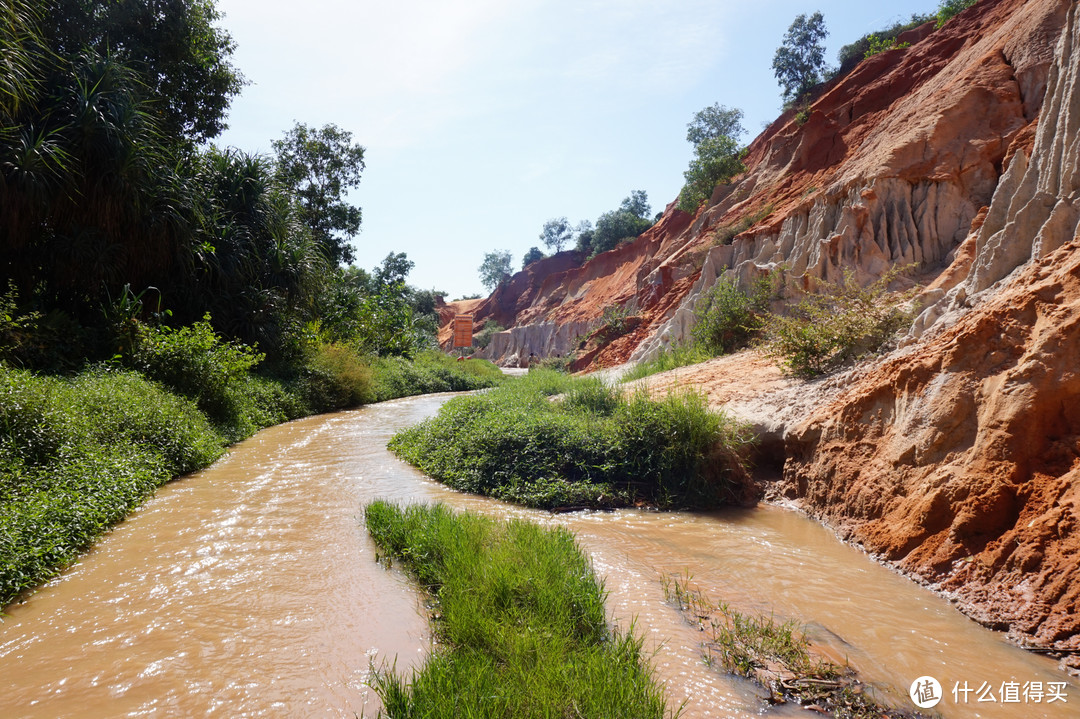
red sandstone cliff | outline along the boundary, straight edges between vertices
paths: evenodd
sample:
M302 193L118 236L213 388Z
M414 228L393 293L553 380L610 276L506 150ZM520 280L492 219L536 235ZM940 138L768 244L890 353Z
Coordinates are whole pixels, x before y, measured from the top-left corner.
M697 298L724 272L743 282L778 268L788 283L806 289L851 267L862 282L871 282L896 264L919 263L926 307L898 352L813 384L787 378L754 354L723 358L652 379L654 388L690 382L756 425L784 475L773 489L908 574L955 597L973 618L1009 631L1020 643L1080 653L1080 236L1080 22L1076 3L1065 0L983 0L937 31L927 25L910 33L911 47L874 56L820 90L805 125L784 114L750 145L746 173L718 191L694 218L669 206L660 222L642 237L577 267L570 261L532 268L477 307L477 315L495 317L510 330L495 337L489 352L497 359L567 352L611 304L631 306L641 319L632 331L607 343L587 358L593 368L646 357L688 335ZM713 242L719 231L745 218L762 218L728 244Z

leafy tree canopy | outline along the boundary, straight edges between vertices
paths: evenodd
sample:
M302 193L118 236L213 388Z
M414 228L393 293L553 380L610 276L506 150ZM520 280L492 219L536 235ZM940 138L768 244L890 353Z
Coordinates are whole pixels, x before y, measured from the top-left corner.
M741 122L744 116L743 111L737 108L728 108L718 102L697 112L692 120L687 126L687 140L697 149L705 141L725 136L737 141L745 132Z
M348 190L359 185L361 173L365 166L363 146L352 144L352 134L331 123L317 130L298 122L282 139L272 143L277 156L279 178L296 194L302 209L302 217L322 247L327 258L334 263L351 263L355 256L347 241L358 233L361 222L361 209L346 202L344 198Z
M591 247L593 255L612 249L622 243L633 240L652 225L651 221L625 208L626 200L619 209L602 214L597 220L596 227L592 234Z
M493 291L500 285L510 278L512 269L512 257L511 252L495 250L484 255L483 261L479 268L481 282L489 292Z
M549 249L556 253L561 251L564 246L569 242L573 234L573 231L566 217L559 217L550 219L544 223L542 231L539 237Z
M532 246L523 257L522 270L530 264L544 258L544 254L538 247Z
M785 103L790 103L802 97L823 80L826 64L824 58L825 48L822 42L828 35L822 14L816 11L808 18L804 13L797 16L784 36L783 43L776 51L772 65L775 76L779 82L782 90L782 97Z
M642 190L633 190L629 197L625 198L620 205L620 210L626 211L639 218L647 218L650 213L651 209L647 199L647 193Z
M199 142L218 136L227 126L225 119L232 97L239 93L245 80L230 61L236 45L228 32L216 26L221 16L212 0L47 0L48 11L42 14L41 31L49 47L60 55L72 57L88 49L113 57L139 74L150 91L165 132L171 136Z

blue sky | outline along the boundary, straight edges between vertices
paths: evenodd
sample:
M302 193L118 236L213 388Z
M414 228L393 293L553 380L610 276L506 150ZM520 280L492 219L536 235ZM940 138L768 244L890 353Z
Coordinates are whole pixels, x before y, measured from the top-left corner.
M677 197L692 149L685 139L686 126L696 111L715 102L744 109L747 141L780 112L779 90L770 67L773 54L796 14L822 11L829 31L828 60L834 63L839 48L866 33L936 8L936 0L895 3L696 0L453 0L340 1L218 0L224 25L238 45L233 61L251 82L233 102L222 144L264 154L297 121L315 126L336 123L366 148L366 171L349 200L363 208L363 228L354 241L359 266L371 269L390 252L404 252L417 264L408 280L415 286L446 291L449 299L483 291L476 271L486 251L511 250L517 270L528 247L541 244L538 236L546 219L566 215L573 224L615 208L633 190L646 190L655 214Z

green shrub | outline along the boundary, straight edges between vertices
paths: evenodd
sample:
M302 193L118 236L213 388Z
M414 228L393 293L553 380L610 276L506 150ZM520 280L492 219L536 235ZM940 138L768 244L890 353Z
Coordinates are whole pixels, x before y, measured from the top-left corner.
M396 357L377 358L373 363L375 399L380 401L426 393L475 390L493 386L503 381L504 375L492 362L477 359L457 360L438 351L426 351L420 353L411 361Z
M916 290L889 294L887 287L906 267L897 267L866 288L859 286L850 270L845 271L841 283L824 283L819 292L805 296L785 315L770 315L766 323L764 347L769 356L777 357L788 370L797 375L813 376L880 349L901 329L910 324L916 309L910 305Z
M728 353L747 345L764 327L770 299L776 294L775 275L769 274L755 282L749 295L739 289L734 280L721 276L704 294L699 302L695 313L697 321L692 330L693 342L703 350L715 356Z
M205 466L221 455L226 441L191 401L171 394L161 387L132 372L95 370L68 380L34 375L0 366L0 606L8 603L21 592L57 572L91 544L93 540L171 477Z
M734 237L744 232L757 223L770 215L775 207L772 203L768 203L755 213L746 215L741 218L735 223L722 226L714 233L712 244L718 246L731 244Z
M493 320L489 318L478 333L474 336L473 341L474 346L481 349L486 348L490 343L493 334L504 331L506 329Z
M892 49L902 49L910 46L909 42L898 43L896 37L879 37L874 34L869 34L868 39L869 46L863 55L865 59Z
M628 506L642 501L661 507L718 505L730 497L743 478L740 460L749 441L744 428L724 415L711 412L699 395L674 395L656 402L639 393L628 399L594 380L573 378L554 371L538 369L489 393L452 399L435 417L397 434L389 445L399 456L452 487L546 508L560 507L570 493L576 506ZM552 401L551 395L565 394L561 401ZM584 491L568 492L567 484Z
M940 28L953 17L969 7L973 6L979 0L942 0L935 15L936 19L936 27Z
M265 357L249 346L224 340L213 330L208 314L202 321L178 329L140 325L136 344L129 361L131 366L147 377L166 385L178 393L195 401L203 411L218 420L228 420L235 416L234 402L226 390L230 383L245 375Z
M376 501L365 508L365 523L374 540L390 558L401 560L431 595L433 629L438 639L423 666L407 678L385 668L376 672L374 684L390 717L660 717L666 714L664 695L641 653L642 640L607 628L604 590L590 563L567 529L545 528L520 520L502 522L470 513L451 514L443 505L402 507Z
M316 406L322 410L340 409L357 406L374 401L376 395L373 369L352 348L341 344L332 343L320 345L306 365L312 376L312 385L318 387L318 402Z

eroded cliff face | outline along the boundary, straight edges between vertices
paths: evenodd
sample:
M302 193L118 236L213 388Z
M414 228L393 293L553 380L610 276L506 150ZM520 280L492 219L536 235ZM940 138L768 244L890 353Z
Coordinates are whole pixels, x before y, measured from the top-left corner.
M746 174L718 191L693 218L670 205L659 223L638 240L587 262L526 273L477 308L478 316L498 317L510 330L493 340L491 356L502 360L570 351L577 337L593 328L607 305L631 305L639 318L628 333L593 348L584 361L593 368L646 357L688 336L700 296L725 273L743 283L776 269L791 287L809 290L849 269L865 284L899 264L917 263L924 310L895 353L814 383L783 376L761 356L749 352L649 379L657 391L675 385L697 384L712 400L754 423L783 476L771 488L909 575L954 597L970 616L1010 632L1022 644L1080 653L1080 180L1080 21L1076 3L1068 0L983 0L940 29L924 26L911 32L912 47L876 55L824 89L801 126L792 113L781 117L750 145Z
M750 145L744 174L732 184L718 188L710 202L692 218L670 205L657 225L634 242L598 256L579 267L580 259L564 253L527 268L475 310L478 321L490 316L509 329L485 354L505 364L535 355L567 354L580 334L596 326L606 307L627 306L642 319L633 331L593 353L586 365L593 368L651 356L660 348L687 338L698 298L725 269L744 283L780 267L788 283L801 288L839 278L844 269L853 269L861 282L872 282L896 263L917 263L926 281L948 264L997 187L1003 167L1018 148L1030 145L1067 0L983 0L938 31L929 23L903 36L912 46L875 55L825 87L814 100L807 120L800 125L793 110L783 115ZM728 244L717 243L750 220L757 221ZM552 329L574 323L573 333Z
M948 273L951 290L940 290L913 333L922 337L865 372L843 394L824 404L787 433L783 491L847 536L919 578L954 596L973 618L1009 631L1023 644L1072 651L1080 650L1080 391L1080 12L1073 2L1057 50L1039 126L1031 150L1016 153L978 229L971 234L972 253Z

